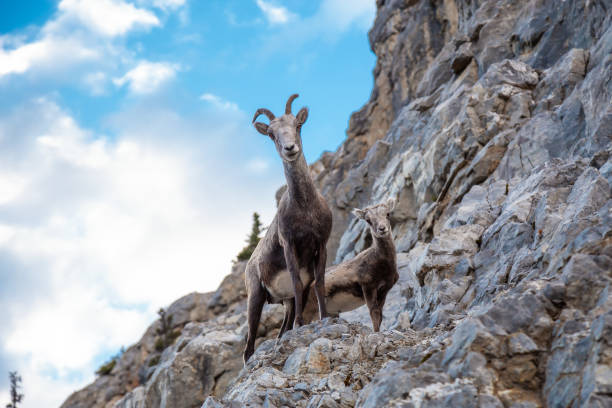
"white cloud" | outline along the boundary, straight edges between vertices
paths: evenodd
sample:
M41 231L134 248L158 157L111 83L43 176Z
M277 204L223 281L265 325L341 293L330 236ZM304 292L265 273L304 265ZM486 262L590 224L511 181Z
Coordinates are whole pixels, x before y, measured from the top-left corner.
M27 311L14 331L10 333L4 345L6 352L27 356L33 369L41 371L50 366L57 370L60 377L68 375L73 370L88 366L91 362L91 357L97 355L101 350L119 348L125 338L137 338L145 327L150 316L145 313L134 310L122 310L113 307L94 290L72 285L68 282L62 282L65 287L60 290L62 298L55 298L41 304L39 308ZM40 341L40 333L44 333L44 341Z
M185 5L186 1L187 0L149 0L152 4L152 5L158 8L165 10L170 10L177 9Z
M286 8L281 6L277 6L269 2L262 0L256 0L256 4L264 14L269 23L274 24L286 24L296 16Z
M274 190L282 181L282 170L262 178L244 172L244 167L227 165L236 161L246 163L251 153L254 168L262 168L258 145L273 151L273 147L253 135L246 117L239 111L224 111L230 118L219 122L219 113L198 112L193 120L144 105L141 111L124 111L109 120L110 126L122 130L112 138L94 134L83 128L66 112L49 100L41 99L29 105L18 107L0 119L0 301L4 318L0 333L0 347L23 376L28 396L23 407L57 406L75 389L92 380L100 354L113 352L136 341L153 318L156 309L189 292L213 290L229 270L231 260L243 245L253 211L261 212L263 220L271 220L274 210ZM245 193L253 198L244 201Z
M291 51L296 52L303 56L313 52L311 48L304 54L305 45L315 42L324 42L333 43L348 31L355 28L364 32L371 26L376 14L376 4L374 0L322 0L316 12L309 16L302 16L292 15L290 24L276 24L277 28L273 32L264 34L264 39L258 39L258 43L263 45L256 49L258 59L275 53Z
M205 101L209 103L215 107L219 109L226 110L231 110L238 111L239 109L237 104L233 102L227 101L223 99L218 96L211 93L205 93L199 97L200 99Z
M63 402L62 398L56 397L60 395L68 396L79 386L83 383L83 379L79 378L61 381L56 380L54 371L47 366L47 374L41 375L40 371L33 369L30 365L25 365L19 369L19 373L23 379L22 383L23 387L22 390L25 396L22 402L18 407L23 408L50 407L58 407ZM0 401L10 401L9 394L0 392ZM41 332L36 334L41 337ZM93 379L93 375L87 378ZM7 375L7 373L2 374Z
M376 11L376 4L375 0L353 0L349 1L343 0L323 0L315 19L326 25L332 30L343 31L354 24L364 29L369 29L372 24Z
M376 12L376 0L322 0L316 12L311 16L302 18L288 11L285 7L277 6L264 0L256 0L257 4L271 24L283 25L292 20L292 25L286 25L286 30L299 34L298 39L310 39L325 35L341 33L354 26L367 30L373 22ZM293 35L283 36L283 38L290 38L293 43L297 37Z
M100 71L96 72L92 72L85 75L83 81L89 91L92 95L97 96L105 94L107 90L106 86L109 81L106 73Z
M257 157L250 160L246 163L246 169L252 172L257 173L262 173L266 171L270 166L270 163L265 159L258 157Z
M116 39L138 29L147 29L160 26L161 22L153 12L123 0L62 0L58 5L57 13L39 29L29 29L30 36L8 34L0 37L0 79L8 75L22 74L34 72L51 72L65 76L67 70L84 63L97 64L96 70L113 67L131 58L123 43ZM151 5L171 12L184 4L184 0L155 0ZM74 80L74 76L68 74L70 82ZM92 93L99 94L100 87ZM86 83L93 78L84 78Z
M122 86L127 83L132 93L139 94L151 94L168 81L175 77L178 65L165 62L158 62L140 61L138 65L129 71L122 77L114 79L113 82L118 86Z
M87 48L84 44L77 40L48 36L43 39L25 44L10 50L0 49L0 77L10 74L21 74L31 69L36 66L56 64L60 65L68 61L75 63L83 61L96 59L100 54L95 50Z
M0 172L0 205L6 202L13 200L18 197L25 188L25 180L18 173L10 172ZM0 230L0 241L2 234Z
M123 35L134 28L139 27L144 27L159 26L160 22L156 16L148 10L135 7L133 4L127 3L121 0L62 0L57 8L64 14L62 17L67 19L74 18L78 20L93 31L106 36L114 36Z

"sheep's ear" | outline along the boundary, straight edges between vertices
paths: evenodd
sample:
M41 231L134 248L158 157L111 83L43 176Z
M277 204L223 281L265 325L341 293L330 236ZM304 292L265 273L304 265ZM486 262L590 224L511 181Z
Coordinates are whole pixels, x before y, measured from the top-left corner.
M390 212L394 209L396 204L396 200L393 198L389 198L386 203L386 205L388 212Z
M365 219L366 211L364 210L359 209L355 209L351 212L358 218L361 219Z
M296 117L298 126L299 126L303 125L306 121L308 117L308 109L307 107L303 107L298 113Z
M268 132L269 126L264 123L260 122L255 122L254 125L258 132L264 135L268 135Z

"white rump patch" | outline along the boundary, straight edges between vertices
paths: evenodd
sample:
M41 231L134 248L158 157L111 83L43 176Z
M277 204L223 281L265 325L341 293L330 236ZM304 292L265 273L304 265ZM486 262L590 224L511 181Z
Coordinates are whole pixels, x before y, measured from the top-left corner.
M285 299L294 297L294 293L293 284L289 271L286 269L279 272L272 281L270 286L268 290L273 297L277 299ZM305 268L301 268L300 271L300 278L305 290L311 282L311 278Z

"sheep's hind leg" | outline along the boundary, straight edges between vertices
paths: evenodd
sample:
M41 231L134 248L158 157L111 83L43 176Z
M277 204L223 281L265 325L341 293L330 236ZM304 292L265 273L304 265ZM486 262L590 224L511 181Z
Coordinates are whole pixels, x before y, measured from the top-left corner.
M314 287L315 292L318 303L319 312L319 316L321 320L329 316L327 310L326 306L325 291L325 268L327 256L326 248L323 244L317 253L315 262L314 275L315 282Z
M294 329L303 325L303 318L302 314L303 310L303 296L304 286L299 275L299 267L295 249L290 243L284 249L285 261L293 283L295 308L295 315L293 327Z

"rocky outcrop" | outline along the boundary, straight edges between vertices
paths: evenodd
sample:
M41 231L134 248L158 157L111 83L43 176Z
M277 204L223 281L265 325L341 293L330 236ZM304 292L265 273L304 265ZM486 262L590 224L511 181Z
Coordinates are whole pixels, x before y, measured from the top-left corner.
M317 387L329 383L330 373L314 374L306 358L311 346L293 349L261 347L258 361L268 361L270 384L266 387L257 382L259 366L248 366L226 393L223 403L311 406L607 406L612 404L612 347L606 335L612 327L612 300L609 293L612 276L611 115L612 38L610 8L601 2L505 1L460 2L378 1L379 12L369 38L378 57L373 95L367 105L352 117L347 140L335 153L326 154L311 168L332 207L337 240L329 245L337 263L355 255L372 243L367 228L351 217L350 210L395 197L399 205L393 216L400 280L387 299L381 346L397 336L408 341L384 353L382 367L373 355L358 360L371 376L367 384ZM353 363L342 349L343 340L333 340L326 355L343 357L330 362L331 369ZM366 307L341 315L346 321L370 326ZM298 361L296 372L316 376L307 381L309 393L301 395L301 379L284 369ZM293 331L285 342L297 342L304 334ZM316 338L326 338L324 327L315 326ZM350 332L356 343L368 334Z
M222 405L213 397L208 398L203 406L229 405L246 406L329 406L350 407L354 406L359 397L359 391L371 381L372 374L381 369L387 362L399 359L413 348L423 348L429 346L434 337L433 330L425 330L418 334L411 330L401 332L373 333L371 329L357 323L350 323L341 319L328 319L323 322L319 322L302 327L289 333L278 343L273 340L268 340L259 347L254 356L232 385L225 396L225 400Z
M609 292L612 275L612 199L609 181L583 159L572 162L555 159L533 170L531 175L505 193L505 184L487 191L475 185L458 204L454 216L429 243L418 243L412 250L399 256L400 281L388 296L382 333L371 333L368 310L364 307L341 316L348 321L320 323L289 332L277 347L272 341L265 342L225 395L224 405L233 402L254 406L312 406L317 407L446 406L469 407L609 406L612 401L611 385L612 363L612 297ZM219 401L210 397L208 406ZM472 224L460 220L479 221Z
M158 320L149 327L139 342L129 347L120 357L109 375L99 376L93 383L81 390L74 393L62 404L61 408L112 407L114 402L126 393L147 380L160 356L159 346L155 347L159 337L160 321ZM191 293L179 299L167 308L168 315L172 316L172 330L180 331L187 323L207 320L212 315L207 307L212 294Z
M388 1L378 1L378 14L370 35L370 43L378 58L374 74L374 88L369 102L351 117L346 140L335 153L326 153L312 168L321 189L332 207L334 226L329 246L330 259L338 262L354 253L357 231L346 232L353 222L349 209L366 205L388 195L398 196L404 208L396 214L402 250L409 250L419 238L431 240L431 219L423 229L423 222L432 212L437 220L447 203L455 201L472 185L482 183L497 168L495 178L511 179L519 170L523 176L533 167L555 157L591 156L607 147L612 129L610 120L610 7L603 2L575 1L570 2L544 1ZM439 204L425 212L422 205Z
M101 390L112 389L109 400L117 407L280 406L329 407L361 406L612 407L612 53L612 4L606 1L378 0L378 14L369 38L377 59L373 92L368 103L351 117L346 140L335 153L326 153L310 169L333 210L334 225L327 258L340 263L372 244L367 227L353 218L349 211L391 198L398 200L392 221L401 278L387 297L381 334L372 332L366 307L291 331L278 343L271 339L282 320L280 307L269 308L260 334L264 339L247 366L241 369L240 355L245 327L242 271L234 270L216 294L207 295L199 322L182 323L181 336L159 356L159 363L144 375L121 360L110 377L100 377L98 386L81 391L82 401L102 401ZM140 368L151 355L144 352L148 330L130 364Z
M229 382L234 378L243 366L241 355L244 347L246 313L245 300L243 306L232 314L223 314L204 323L190 323L185 326L181 335L173 345L164 350L158 363L149 379L141 385L135 388L112 406L116 408L147 407L199 407L208 395L223 396ZM261 332L262 340L276 334L281 323L283 314L281 305L273 305L263 310Z

